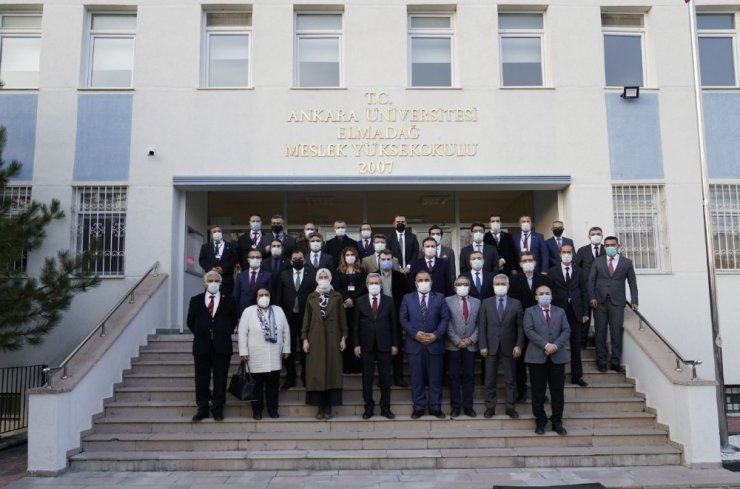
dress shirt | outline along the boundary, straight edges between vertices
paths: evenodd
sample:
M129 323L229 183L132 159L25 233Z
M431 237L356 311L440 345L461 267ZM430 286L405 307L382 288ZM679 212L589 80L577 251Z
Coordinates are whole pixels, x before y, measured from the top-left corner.
M214 240L215 257L220 259L221 255L222 256L224 244L223 240L216 242Z
M207 309L211 296L215 297L214 298L214 316L218 308L220 301L220 292L215 293L217 294L212 294L206 290L205 297L205 303Z

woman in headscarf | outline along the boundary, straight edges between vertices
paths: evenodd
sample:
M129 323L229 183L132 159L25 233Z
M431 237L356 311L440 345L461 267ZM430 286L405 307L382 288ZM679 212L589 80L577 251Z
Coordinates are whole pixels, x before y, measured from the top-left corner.
M342 352L346 349L347 324L342 295L331 287L332 275L327 268L318 269L316 276L317 284L316 290L308 296L304 316L301 336L303 350L306 355L306 404L319 407L315 419L330 419L334 416L333 406L342 405Z

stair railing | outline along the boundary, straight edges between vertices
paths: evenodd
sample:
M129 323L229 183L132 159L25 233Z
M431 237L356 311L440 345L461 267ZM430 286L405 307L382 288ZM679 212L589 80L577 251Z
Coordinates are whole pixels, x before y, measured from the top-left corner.
M672 352L675 357L676 364L675 371L682 372L682 365L690 366L692 370L692 380L697 380L697 366L702 364L702 360L692 360L684 358L680 353L639 311L634 311L632 312L639 318L639 326L638 331L642 332L646 331L645 326L647 326L666 347Z

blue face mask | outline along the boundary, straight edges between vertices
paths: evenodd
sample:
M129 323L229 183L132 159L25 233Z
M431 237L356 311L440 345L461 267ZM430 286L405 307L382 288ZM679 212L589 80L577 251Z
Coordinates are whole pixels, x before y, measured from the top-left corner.
M605 252L608 257L613 257L617 255L617 247L613 246L605 246L604 248Z
M537 297L539 302L540 306L547 306L551 304L552 296L550 295L541 295Z
M386 271L390 271L392 268L393 264L391 260L381 260L380 262L380 266L381 270Z

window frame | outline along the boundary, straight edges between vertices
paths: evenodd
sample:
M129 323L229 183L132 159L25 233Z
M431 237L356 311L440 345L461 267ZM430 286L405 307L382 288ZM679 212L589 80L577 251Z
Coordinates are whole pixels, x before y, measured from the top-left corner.
M408 12L407 18L407 88L420 89L436 89L455 88L457 84L455 69L455 12L420 12ZM413 85L413 57L412 42L414 38L425 39L450 39L450 84L445 86L439 85ZM450 24L449 28L424 28L412 27L412 17L435 18L449 18Z
M547 74L547 63L546 65L547 52L545 38L547 28L546 21L546 11L518 10L503 10L499 9L497 13L499 54L500 82L501 88L512 89L536 89L547 88L550 86ZM502 42L504 38L531 38L534 37L539 38L540 50L540 63L541 85L506 85L504 82L504 63L503 58L504 50ZM519 29L501 28L501 16L510 14L519 15L540 15L542 19L542 29Z
M614 222L615 236L619 239L620 249L624 251L624 256L632 260L636 272L649 273L665 273L670 272L670 263L667 222L665 218L666 212L665 183L645 183L623 182L612 184L612 211ZM651 218L651 224L645 224L651 228L646 232L654 234L654 244L650 246L640 246L632 237L638 234L641 228L639 221ZM655 266L642 266L644 255L637 252L644 250L648 261L651 254L655 257ZM639 197L651 194L653 209L645 208L644 200ZM617 204L620 199L628 205L620 209ZM625 198L629 193L638 199L629 201ZM620 226L620 218L627 222L624 226ZM638 250L633 254L629 251L633 249ZM632 232L625 232L628 228Z
M293 81L293 88L298 89L340 89L345 87L344 76L344 48L343 44L344 16L344 12L336 10L326 11L304 10L298 10L294 12L293 20L294 22L294 58ZM336 39L338 47L338 76L337 85L302 86L300 83L301 78L300 73L300 66L301 62L300 53L300 41L303 39ZM298 30L298 18L302 15L335 15L339 16L342 26L338 29L310 29Z
M698 68L700 75L701 88L712 88L723 89L740 88L740 50L738 44L738 17L737 12L725 10L704 10L696 12L696 18L697 28L696 32L697 38L697 49L698 51L701 38L730 38L733 52L732 57L733 66L732 71L734 78L734 85L705 85L701 78L701 57L699 52ZM733 29L700 29L698 25L698 19L700 15L728 15L732 16L733 22Z
M86 23L86 36L87 40L86 53L86 64L84 80L84 86L86 89L103 90L130 90L134 88L136 49L136 26L131 30L99 30L93 29L93 20L96 15L125 15L134 17L137 25L138 23L138 12L129 10L117 10L113 11L101 10L92 10L88 12ZM94 47L96 39L131 39L133 44L131 56L132 60L131 70L131 74L128 86L93 86L93 75L94 67L93 63L94 55Z
M42 28L41 23L43 20L41 11L10 11L0 11L0 73L2 70L2 65L3 61L1 57L5 39L38 39L41 43ZM22 27L8 28L2 26L4 17L39 17L39 27L30 27L26 28ZM6 89L38 89L40 84L40 64L41 44L39 47L39 65L37 68L37 79L35 85L2 85Z
M10 199L11 205L4 218L13 218L26 211L30 206L32 202L33 187L30 183L26 184L19 182L9 182L4 189L2 196L3 199ZM23 249L19 258L11 264L7 271L12 272L18 271L22 274L27 273L28 255L28 250Z
M602 21L602 51L604 58L604 86L607 88L622 88L625 86L634 86L634 84L624 85L610 85L606 77L606 66L605 37L608 36L640 37L640 50L642 75L642 79L639 85L641 89L649 86L648 79L647 52L648 53L647 45L648 39L646 27L647 15L643 12L627 12L629 13L602 11L600 15L639 15L642 19L642 27L624 26L604 26Z
M714 245L714 261L716 270L726 273L740 273L740 183L726 182L718 182L709 184L709 206L712 238ZM735 266L726 266L731 263Z
M201 63L201 88L208 89L221 89L225 90L234 89L246 89L253 88L252 69L253 62L252 53L253 40L252 21L252 12L241 10L225 10L227 11L203 10L202 31L203 35ZM212 37L240 36L244 35L248 38L247 61L248 65L247 74L247 85L232 86L210 85L210 68L211 54L210 45ZM248 25L240 26L222 26L208 27L208 14L249 14L249 21Z

